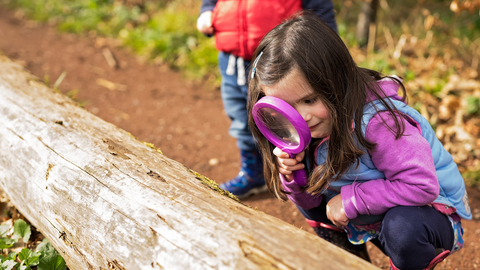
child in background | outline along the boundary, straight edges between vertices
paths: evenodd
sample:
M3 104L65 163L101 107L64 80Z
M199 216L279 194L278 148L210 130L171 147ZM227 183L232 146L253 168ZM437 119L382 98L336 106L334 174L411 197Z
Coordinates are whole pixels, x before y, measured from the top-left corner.
M472 219L463 179L450 155L436 137L428 121L412 108L406 105L405 99L398 95L399 88L405 97L405 88L397 76L383 76L375 71L358 67L343 42L335 32L317 17L305 12L276 27L265 36L256 51L249 87L249 125L262 150L266 184L277 198L294 202L318 235L328 241L345 235L352 244L361 245L370 240L389 257L392 269L432 269L447 256L463 247L463 231L460 219ZM292 159L286 153L275 147L260 133L253 120L252 107L262 96L272 96L282 99L294 107L305 120L310 129L312 140L307 149ZM309 173L307 186L299 186L293 179L292 172L306 168Z
M240 150L241 167L237 176L229 181L220 185L224 189L234 194L241 199L267 190L263 176L262 162L250 130L248 126L248 120L246 108L247 102L247 78L246 74L254 51L260 41L267 32L297 11L304 9L313 11L331 27L336 31L335 14L331 0L213 0L203 0L199 17L197 21L197 27L199 31L207 35L215 35L216 41L216 47L219 51L218 61L222 79L221 86L221 92L224 108L228 116L232 121L228 133L237 140L237 145Z

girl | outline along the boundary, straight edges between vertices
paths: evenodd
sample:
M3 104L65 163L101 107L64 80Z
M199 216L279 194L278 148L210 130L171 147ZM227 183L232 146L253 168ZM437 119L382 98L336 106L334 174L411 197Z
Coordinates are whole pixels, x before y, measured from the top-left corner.
M322 21L305 12L277 26L264 37L254 55L255 60L250 74L249 95L249 125L262 151L266 184L278 199L293 201L319 236L361 255L349 245L341 244L339 239L343 238L360 247L367 241L371 241L390 257L391 269L431 269L451 253L463 247L463 232L460 219L472 219L463 180L451 156L442 146L428 122L416 111L404 103L405 99L397 94L399 88L406 97L404 86L398 76L384 77L380 73L357 66L339 36ZM275 147L260 133L253 120L252 107L262 96L272 96L282 99L294 107L303 117L310 129L312 140L307 149L292 159L286 153ZM297 186L291 172L305 168L309 173L307 186Z

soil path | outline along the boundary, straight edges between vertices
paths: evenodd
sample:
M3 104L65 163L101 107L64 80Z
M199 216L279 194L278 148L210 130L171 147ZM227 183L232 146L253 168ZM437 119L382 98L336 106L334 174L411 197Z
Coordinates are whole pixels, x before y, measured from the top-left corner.
M87 110L105 120L129 132L141 140L153 143L162 150L165 155L220 183L235 176L239 167L239 155L234 140L227 133L229 121L223 110L219 91L203 85L194 84L185 80L179 73L174 72L163 66L143 64L134 56L125 49L104 44L101 38L83 37L67 34L58 34L53 27L37 24L14 15L15 11L10 11L0 7L0 52L21 64L42 80L47 76L52 85L62 73L67 73L59 88L64 93L77 89L77 99L84 103ZM477 220L464 222L466 235L466 247L443 262L435 269L480 269L480 189L469 188L469 192L471 205ZM282 202L275 199L269 193L246 199L245 203L262 211L313 233L311 229L291 202ZM372 245L367 246L374 264L384 269L388 269L388 258ZM106 48L111 51L119 64L119 68L114 69L109 66L102 52Z

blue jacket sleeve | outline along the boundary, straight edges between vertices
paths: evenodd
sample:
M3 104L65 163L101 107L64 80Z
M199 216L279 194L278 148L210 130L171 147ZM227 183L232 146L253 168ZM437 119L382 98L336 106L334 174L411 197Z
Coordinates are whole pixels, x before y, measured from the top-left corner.
M313 12L332 28L334 31L338 33L337 25L335 19L335 13L333 4L331 0L302 0L302 8L305 10L309 10ZM206 1L208 0L204 0L204 2Z
M214 8L217 2L217 0L202 0L202 4L200 10L200 14L206 11L213 11Z

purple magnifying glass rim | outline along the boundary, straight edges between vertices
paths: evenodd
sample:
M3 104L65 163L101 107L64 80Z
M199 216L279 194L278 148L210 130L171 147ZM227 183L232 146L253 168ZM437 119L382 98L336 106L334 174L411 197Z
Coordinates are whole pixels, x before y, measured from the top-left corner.
M289 104L283 100L272 96L266 96L257 101L253 108L252 113L255 123L263 135L274 145L290 155L295 155L303 151L310 142L311 138L309 127L301 115ZM299 145L289 145L280 139L265 126L258 111L264 108L269 108L276 111L282 115L293 125L299 136Z

